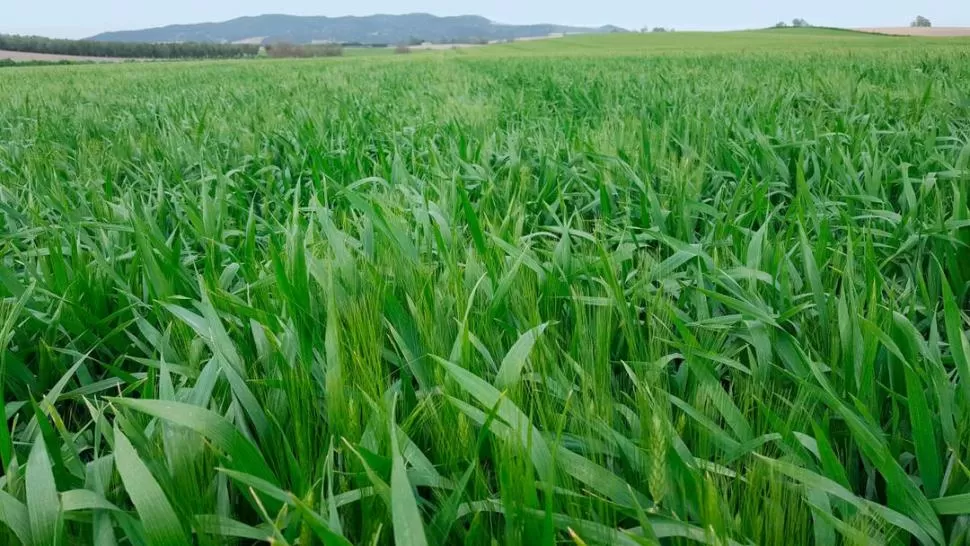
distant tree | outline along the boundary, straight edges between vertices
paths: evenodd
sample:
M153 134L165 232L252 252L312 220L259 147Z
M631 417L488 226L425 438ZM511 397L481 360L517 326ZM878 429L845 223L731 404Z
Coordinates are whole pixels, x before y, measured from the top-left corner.
M283 58L314 57L337 57L343 55L343 45L334 43L299 45L283 42L278 42L266 46L266 53L268 57Z
M397 46L396 45L394 52L397 54L409 54L411 53L411 49L408 45L402 44Z
M284 42L277 42L267 46L267 52L268 56L276 58L293 57L304 57L309 56L308 51L305 47L297 46L293 44Z
M651 32L656 33L661 33L668 32L668 30L666 28L662 27L654 27Z
M408 41L408 45L411 46L418 46L424 43L424 40L414 36L411 36Z
M932 27L932 24L930 20L922 16L917 16L915 20L911 23L911 27L928 28Z
M321 47L314 49L314 56L333 57L343 56L344 52L343 46L339 44L326 44Z
M792 22L791 26L797 28L803 28L812 26L805 20L800 18L795 18Z
M773 27L776 28L787 28L788 26L789 25L785 22L783 21L779 22Z

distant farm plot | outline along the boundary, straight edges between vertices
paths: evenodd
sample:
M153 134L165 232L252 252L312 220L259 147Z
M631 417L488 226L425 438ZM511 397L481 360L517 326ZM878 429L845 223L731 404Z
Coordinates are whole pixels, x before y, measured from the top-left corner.
M102 57L80 56L52 54L25 52L15 51L0 50L0 60L4 60L8 59L17 62L58 62L62 61L85 62L121 62L129 59L118 58L114 57Z
M931 48L959 43L964 39L938 40L921 37L904 38L850 30L815 28L789 28L746 31L720 32L621 33L606 35L577 35L551 40L521 41L472 49L461 54L499 56L631 56L723 53L818 52L843 50L850 51L854 50ZM970 46L970 40L964 41Z
M963 37L970 36L970 27L877 27L875 28L863 28L857 30L864 32L901 36L934 37Z

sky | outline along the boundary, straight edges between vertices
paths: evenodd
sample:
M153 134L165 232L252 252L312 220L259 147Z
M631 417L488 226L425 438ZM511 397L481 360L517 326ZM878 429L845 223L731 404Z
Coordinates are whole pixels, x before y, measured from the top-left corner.
M130 30L164 25L227 20L239 16L277 13L330 16L422 12L438 15L482 15L498 22L514 24L543 23L589 26L610 24L633 29L661 26L684 30L726 30L764 27L799 17L814 25L852 28L867 27L906 26L917 14L929 18L935 26L970 26L970 0L739 0L676 0L672 1L616 0L495 0L472 2L465 0L358 0L342 4L325 3L309 0L172 0L155 1L136 0L2 0L6 5L0 11L0 33L34 34L64 38L80 38L110 30Z

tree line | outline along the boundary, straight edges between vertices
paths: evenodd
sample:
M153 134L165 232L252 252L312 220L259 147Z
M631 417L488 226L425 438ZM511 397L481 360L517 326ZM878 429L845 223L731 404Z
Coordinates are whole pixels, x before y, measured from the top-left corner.
M54 39L36 36L0 35L0 50L77 56L162 59L181 58L236 58L258 55L261 46L252 44L177 43L154 43L104 42L85 40Z

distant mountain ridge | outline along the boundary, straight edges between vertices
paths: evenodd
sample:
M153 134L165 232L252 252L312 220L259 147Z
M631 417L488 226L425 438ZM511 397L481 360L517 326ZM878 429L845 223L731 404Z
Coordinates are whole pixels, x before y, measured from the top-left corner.
M267 43L284 42L299 44L322 42L377 44L394 44L417 40L435 42L454 42L478 40L505 40L538 37L561 33L599 33L624 31L618 27L580 27L549 24L517 25L500 24L480 16L458 16L440 17L423 13L414 14L328 17L324 16L296 16L275 14L236 18L225 22L175 25L138 30L102 33L87 39L96 41L133 42Z

